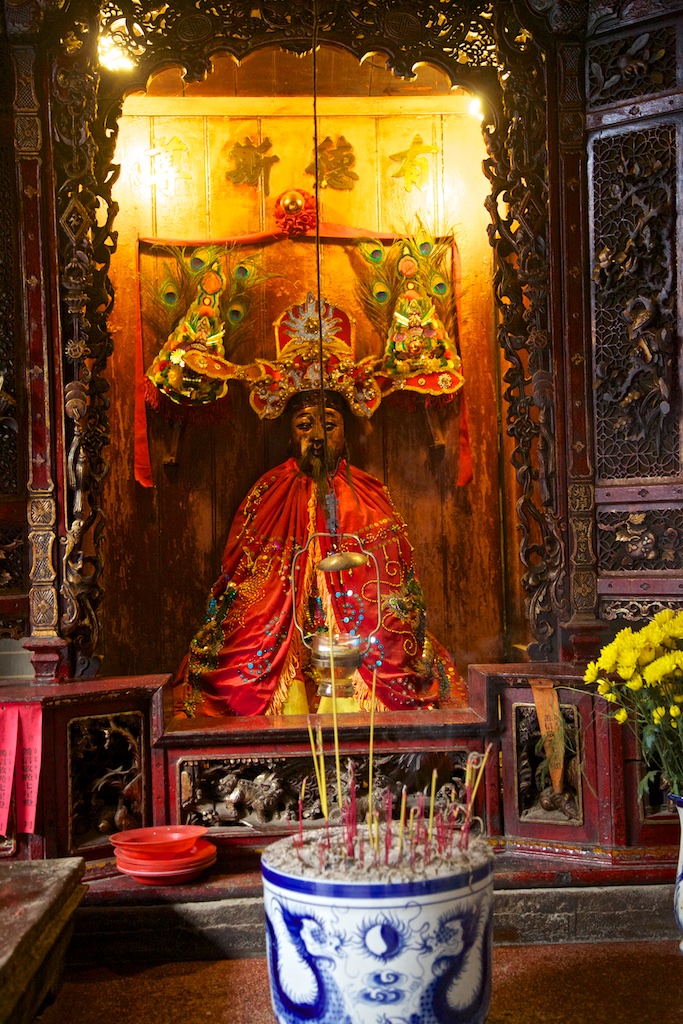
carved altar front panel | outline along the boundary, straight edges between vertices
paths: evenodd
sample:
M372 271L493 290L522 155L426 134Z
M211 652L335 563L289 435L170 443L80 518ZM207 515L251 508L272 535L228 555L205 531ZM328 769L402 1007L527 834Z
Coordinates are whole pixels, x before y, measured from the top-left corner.
M179 773L177 819L182 824L202 824L213 828L250 830L272 836L289 834L300 819L305 827L323 827L324 819L321 797L312 773L311 757L237 756L203 760L187 759L178 761L175 770ZM445 811L450 803L464 803L467 751L438 751L421 753L382 750L372 762L373 810L385 817L390 805L393 819L399 817L404 789L407 814L431 793L432 773L436 772L435 809ZM355 792L358 821L365 821L370 813L369 791L370 765L368 755L344 755L340 771L343 793ZM325 791L330 809L330 821L336 825L339 821L335 758L331 755L325 758Z

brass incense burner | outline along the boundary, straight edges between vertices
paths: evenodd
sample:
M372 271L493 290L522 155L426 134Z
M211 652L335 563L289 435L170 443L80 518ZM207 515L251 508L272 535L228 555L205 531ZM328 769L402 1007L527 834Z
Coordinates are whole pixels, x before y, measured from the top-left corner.
M380 620L380 577L378 560L373 554L364 549L358 536L353 534L337 534L318 533L311 535L306 545L297 552L293 559L291 574L294 615L294 622L304 643L312 652L311 660L318 683L318 695L341 698L353 696L353 675L360 666L374 639ZM330 626L327 631L307 637L298 619L297 610L296 566L298 561L316 538L328 538L335 549L317 563L316 569L331 576L336 573L348 572L372 562L375 568L377 591L377 610L375 627L365 639L357 632L338 632ZM355 542L357 550L345 551L339 550L339 544L349 541Z

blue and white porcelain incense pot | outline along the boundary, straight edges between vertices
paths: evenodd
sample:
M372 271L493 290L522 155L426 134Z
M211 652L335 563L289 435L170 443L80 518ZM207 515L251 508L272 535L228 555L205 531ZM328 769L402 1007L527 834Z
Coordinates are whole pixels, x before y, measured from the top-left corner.
M374 864L349 873L343 869L306 873L296 854L294 836L269 846L262 858L268 960L273 1010L280 1024L484 1024L489 1008L491 989L493 858L485 841L475 840L461 863L433 865L414 873L403 869L399 875Z

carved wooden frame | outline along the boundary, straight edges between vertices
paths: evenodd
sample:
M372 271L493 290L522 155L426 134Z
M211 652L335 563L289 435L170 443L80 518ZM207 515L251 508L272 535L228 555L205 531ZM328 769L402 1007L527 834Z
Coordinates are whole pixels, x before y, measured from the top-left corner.
M60 462L46 442L46 470L31 485L29 498L54 501L56 491L64 498L46 526L32 524L32 634L70 639L75 674L91 672L99 634L99 608L102 596L104 512L101 503L108 437L106 365L113 345L106 323L114 298L107 270L116 245L112 188L119 171L113 160L124 91L142 85L159 65L180 64L189 80L204 78L213 52L226 52L238 58L268 44L301 53L311 49L313 34L360 57L379 51L396 74L410 77L417 62L431 62L445 71L453 83L474 89L484 100L485 173L491 182L489 238L495 254L495 297L500 317L498 340L508 365L504 378L507 424L518 487L517 514L533 658L557 659L561 635L557 625L574 615L594 623L596 603L592 504L581 501L567 509L566 450L573 454L570 472L582 486L592 487L589 415L572 420L567 437L557 382L571 376L573 389L590 401L584 354L585 297L552 208L570 220L577 240L585 237L580 198L584 187L582 37L585 32L586 4L542 0L431 2L407 5L398 0L364 3L282 0L244 4L178 0L162 9L150 0L52 2L42 23L37 5L12 7L7 29L14 42L15 78L23 39L39 39L47 56L42 84L48 92L52 138L49 146L55 172L53 217L56 225L58 268L50 267L59 305L59 325L52 330L57 409L56 442L63 455L64 479L59 478ZM118 30L137 66L134 74L116 75L98 67L97 49L98 24ZM579 605L568 600L569 534L577 556L571 570ZM33 614L48 589L53 599L50 621ZM550 303L559 288L566 288L569 301ZM48 398L40 394L34 400L49 416ZM554 104L560 116L555 125L545 112ZM553 176L549 155L560 153ZM34 575L42 558L45 578ZM28 170L40 172L37 156ZM29 10L34 21L15 13ZM47 334L50 316L42 315Z

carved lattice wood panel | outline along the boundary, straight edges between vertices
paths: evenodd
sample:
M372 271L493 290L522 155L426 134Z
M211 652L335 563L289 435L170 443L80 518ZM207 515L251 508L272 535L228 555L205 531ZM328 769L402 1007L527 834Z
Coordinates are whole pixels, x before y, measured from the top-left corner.
M683 610L683 599L678 600L674 598L663 600L656 600L640 598L627 598L621 599L602 599L600 603L600 613L602 618L609 622L622 619L628 622L639 623L643 620L653 616L665 608L670 608L676 611Z
M676 477L681 469L679 431L680 399L678 380L675 237L677 124L667 123L639 130L613 134L595 140L593 147L594 348L596 387L596 449L598 476L604 480Z

